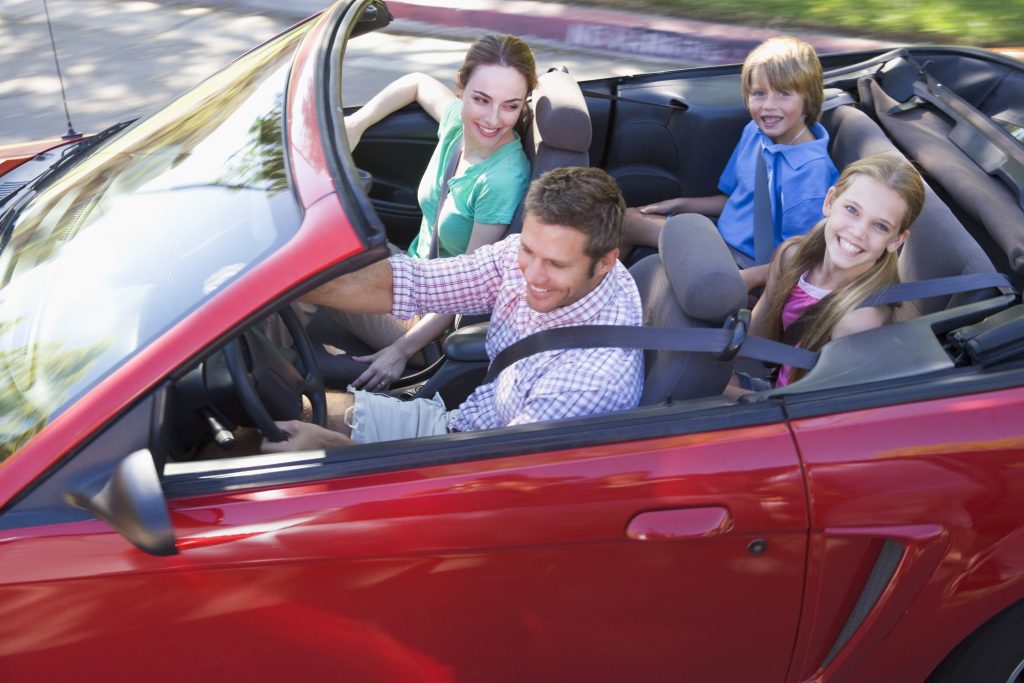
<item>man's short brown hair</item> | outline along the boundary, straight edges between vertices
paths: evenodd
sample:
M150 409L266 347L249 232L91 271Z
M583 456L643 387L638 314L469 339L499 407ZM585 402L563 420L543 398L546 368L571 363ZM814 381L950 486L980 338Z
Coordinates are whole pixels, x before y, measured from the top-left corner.
M525 201L525 212L547 224L560 225L573 228L583 233L587 238L585 250L593 268L599 259L620 246L625 208L625 201L615 181L602 169L591 167L563 167L546 172L532 183Z

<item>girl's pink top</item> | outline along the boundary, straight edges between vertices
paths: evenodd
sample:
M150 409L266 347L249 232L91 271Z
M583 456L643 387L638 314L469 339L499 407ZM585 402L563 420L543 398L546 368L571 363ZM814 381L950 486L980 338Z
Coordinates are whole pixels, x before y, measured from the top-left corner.
M805 311L830 293L830 291L814 286L807 282L805 278L808 273L804 273L792 290L784 305L781 316L783 332L802 316ZM776 383L777 387L785 386L788 382L792 366L784 365L780 370Z

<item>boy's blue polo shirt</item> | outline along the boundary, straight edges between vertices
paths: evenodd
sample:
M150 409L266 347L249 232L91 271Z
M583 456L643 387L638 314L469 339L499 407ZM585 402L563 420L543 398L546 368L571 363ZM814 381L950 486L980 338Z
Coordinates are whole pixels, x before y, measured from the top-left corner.
M775 246L790 237L805 234L821 219L823 202L829 188L835 183L839 174L828 153L829 135L822 125L815 124L809 128L815 140L797 145L773 144L752 120L747 125L721 176L718 189L729 196L717 225L725 241L738 250L754 258L754 199L756 154L764 153L771 192L773 216L777 216Z

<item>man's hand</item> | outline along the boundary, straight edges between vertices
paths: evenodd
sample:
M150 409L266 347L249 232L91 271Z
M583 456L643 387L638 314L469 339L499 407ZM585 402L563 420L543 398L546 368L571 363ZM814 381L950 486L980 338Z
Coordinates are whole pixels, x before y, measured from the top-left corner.
M264 437L261 443L260 451L264 453L277 453L325 449L335 447L351 445L355 443L352 439L340 433L309 423L296 420L274 422L286 435L286 440L278 442L273 442Z
M395 379L399 378L409 358L396 344L392 344L373 354L365 356L353 356L352 359L358 362L370 363L369 367L357 378L351 383L352 387L369 391L381 391L387 389Z

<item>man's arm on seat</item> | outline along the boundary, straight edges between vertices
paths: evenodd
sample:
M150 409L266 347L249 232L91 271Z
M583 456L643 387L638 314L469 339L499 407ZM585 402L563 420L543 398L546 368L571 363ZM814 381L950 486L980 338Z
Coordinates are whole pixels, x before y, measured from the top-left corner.
M374 263L360 270L340 276L301 297L304 302L321 305L351 313L390 313L393 305L393 268L387 259Z

